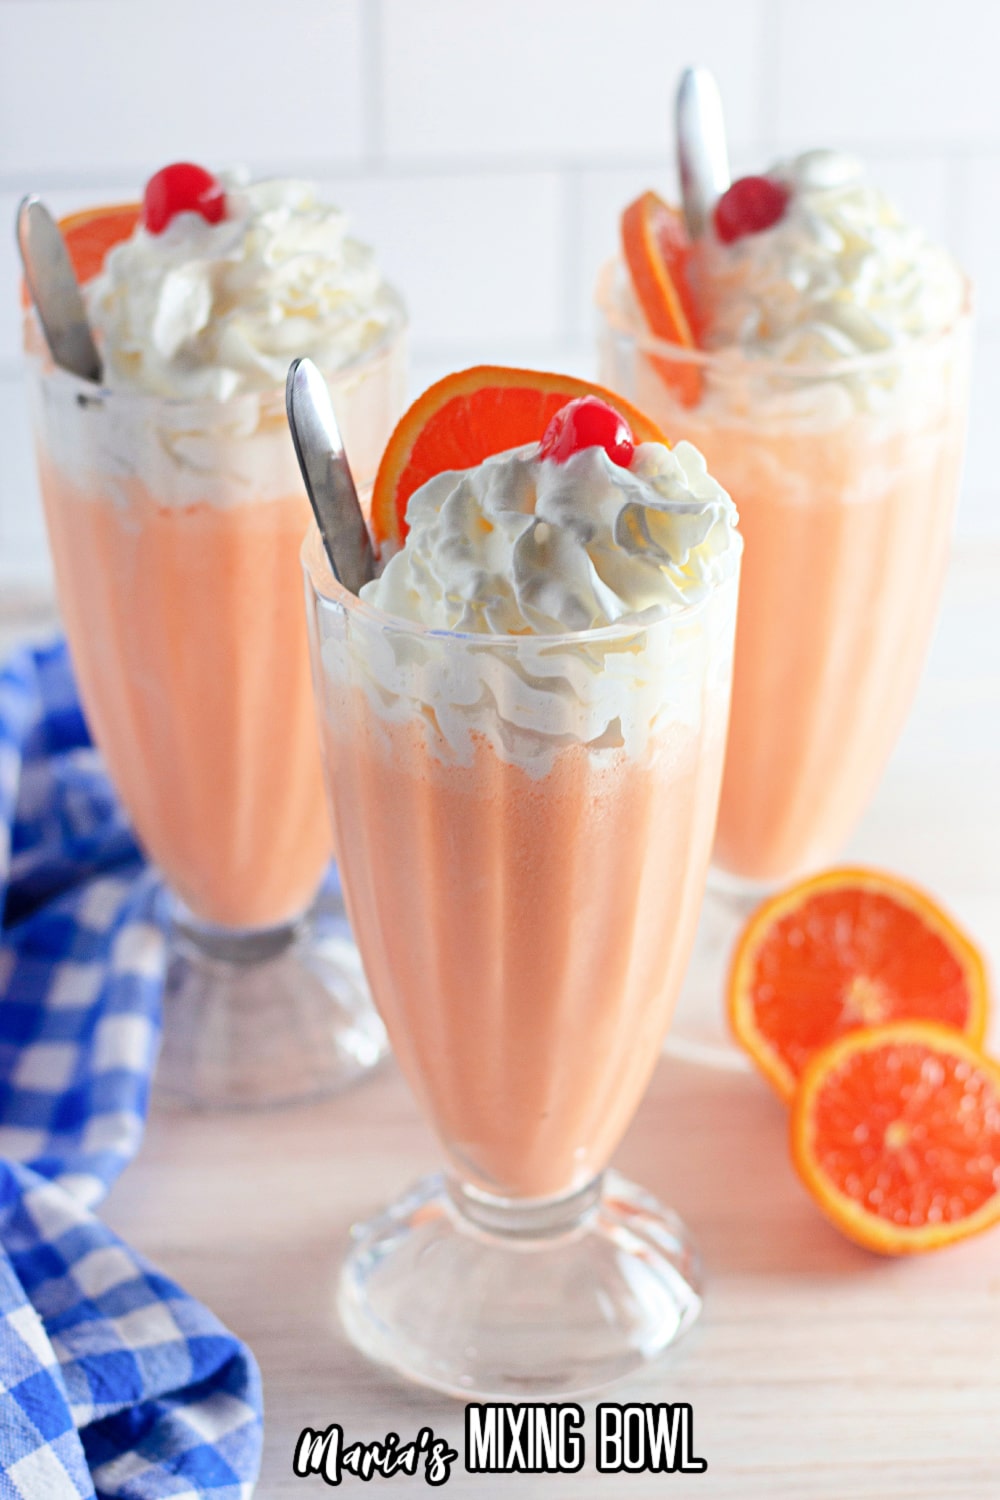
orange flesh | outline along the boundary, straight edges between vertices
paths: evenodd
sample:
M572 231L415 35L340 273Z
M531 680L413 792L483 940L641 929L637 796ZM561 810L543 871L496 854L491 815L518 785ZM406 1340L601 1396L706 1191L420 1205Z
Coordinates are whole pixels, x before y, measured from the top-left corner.
M744 1001L752 1009L755 1026L795 1078L818 1049L851 1029L905 1018L926 1018L964 1029L974 1014L968 970L941 932L927 926L923 916L884 893L863 887L822 890L778 919L756 951Z
M635 295L650 331L657 338L688 348L697 348L695 309L686 283L685 268L690 246L680 213L652 192L646 192L625 209L621 223L622 247ZM653 359L659 374L685 406L697 404L701 390L701 374L696 367Z
M141 204L130 203L86 210L62 219L60 224L78 279L82 282L90 280L101 271L108 251L133 233L141 213Z
M388 539L400 542L406 537L406 508L412 492L438 473L472 467L491 455L541 439L553 415L571 400L584 395L596 395L614 407L627 421L636 441L667 442L659 428L628 402L599 386L572 377L500 367L483 366L456 373L430 387L407 411L390 439L378 471L372 503L373 530L380 545Z
M845 1036L818 1054L806 1068L791 1114L791 1143L794 1167L819 1208L844 1234L866 1248L886 1255L904 1255L939 1249L994 1225L1000 1218L1000 1067L952 1029L931 1022L904 1021Z
M813 1104L811 1128L816 1166L840 1194L863 1205L865 1211L900 1228L957 1223L979 1212L1000 1190L1000 1095L995 1078L965 1057L913 1041L896 1041L854 1053L829 1073Z

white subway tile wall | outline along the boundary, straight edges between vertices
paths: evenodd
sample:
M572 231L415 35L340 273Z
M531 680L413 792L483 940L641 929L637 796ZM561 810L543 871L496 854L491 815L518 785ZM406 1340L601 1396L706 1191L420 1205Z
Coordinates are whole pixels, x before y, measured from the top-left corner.
M481 360L519 361L587 374L593 370L591 294L597 267L615 248L618 211L643 186L674 187L670 117L675 74L688 60L709 64L723 87L736 170L757 168L783 151L819 144L844 145L861 153L908 214L955 251L975 279L979 326L970 452L959 523L964 534L1000 536L1000 484L992 443L1000 401L1000 98L991 61L1000 44L1000 9L990 0L950 0L945 23L937 0L452 0L0 0L0 222L10 226L21 194L39 190L57 211L136 195L146 176L164 161L186 157L219 166L241 161L257 172L302 171L319 178L371 242L412 308L413 391L452 367ZM19 360L18 268L10 231L0 234L0 583L48 578Z

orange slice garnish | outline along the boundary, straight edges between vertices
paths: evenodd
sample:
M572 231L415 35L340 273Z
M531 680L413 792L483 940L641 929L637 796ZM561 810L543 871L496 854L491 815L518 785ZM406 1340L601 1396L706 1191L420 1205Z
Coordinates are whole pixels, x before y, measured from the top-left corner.
M681 213L650 190L625 208L621 221L622 250L635 296L650 332L658 339L690 350L697 347L697 324L694 305L684 273L691 246ZM701 371L693 364L654 357L651 363L685 406L696 405L701 393Z
M977 1045L985 1034L988 1009L988 982L984 961L972 942L928 894L895 876L871 869L835 869L801 882L764 903L752 916L736 947L729 977L729 1017L737 1039L783 1098L788 1100L813 1055L846 1033L896 1020L923 1019L954 1027Z
M618 411L628 423L636 442L667 440L657 426L634 406L602 387L569 376L498 366L479 366L452 374L432 385L411 406L398 423L383 454L374 485L371 512L375 542L401 544L407 534L406 507L413 492L436 474L475 466L490 456L541 439L553 415L573 399L594 394Z
M804 1071L791 1116L791 1142L794 1167L822 1212L848 1237L869 1249L891 1256L937 1249L985 1229L1000 1220L1000 1067L952 1029L929 1022L899 1022L848 1034L817 1054Z
M59 221L78 279L83 283L89 280L101 272L108 251L133 233L141 213L141 203L129 203L88 209L66 217Z
M112 247L131 236L141 215L141 203L129 203L88 208L58 220L78 281L84 283L101 273L107 253ZM21 297L23 306L30 306L30 295L22 282Z

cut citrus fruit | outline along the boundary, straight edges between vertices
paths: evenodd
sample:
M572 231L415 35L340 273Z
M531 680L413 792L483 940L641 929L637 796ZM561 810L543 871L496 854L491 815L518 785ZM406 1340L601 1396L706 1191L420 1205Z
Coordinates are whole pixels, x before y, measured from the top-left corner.
M937 1249L1000 1221L1000 1067L951 1028L928 1022L899 1022L845 1035L814 1057L803 1074L791 1116L792 1156L799 1175L821 1210L843 1233L865 1247L892 1256Z
M107 253L111 248L131 235L140 217L141 206L138 202L87 209L62 219L59 223L79 281L86 282L101 272Z
M406 507L412 492L438 473L472 467L496 453L542 439L553 416L572 399L595 395L625 418L636 442L667 440L657 426L634 406L602 387L569 376L498 366L479 366L452 374L432 385L411 406L398 423L383 454L374 485L371 510L373 531L378 544L401 543L406 537Z
M650 332L658 339L689 349L697 348L695 309L685 277L685 267L691 248L681 213L652 192L645 192L625 209L621 222L622 250L635 295ZM697 365L654 358L653 362L664 381L671 386L684 405L695 405L700 397L701 375Z
M786 1101L812 1055L847 1031L903 1019L929 1019L958 1029L977 1045L983 1038L987 1021L988 985L984 962L974 945L926 893L890 874L851 868L832 870L797 884L766 902L752 916L736 947L729 977L729 1017L736 1037Z

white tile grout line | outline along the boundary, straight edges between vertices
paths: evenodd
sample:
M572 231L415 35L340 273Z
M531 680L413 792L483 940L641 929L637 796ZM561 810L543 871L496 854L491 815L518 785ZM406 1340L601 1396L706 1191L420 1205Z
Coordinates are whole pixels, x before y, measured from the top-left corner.
M780 64L780 53L782 33L781 18L781 0L762 0L761 20L757 29L758 43L761 48L760 69L760 92L758 98L758 130L768 157L777 149L779 112Z
M419 159L390 159L378 145L376 157L362 162L339 162L335 159L302 160L284 159L281 164L246 162L252 175L273 174L277 171L319 179L340 178L347 180L407 180L423 177L440 177L530 175L564 172L577 174L662 169L663 152L593 154L586 157L567 157L564 153L505 155L485 153L465 158L432 156ZM28 173L0 171L0 194L21 195L26 191L47 192L84 192L90 187L103 190L120 188L134 197L139 186L136 169L119 166L104 171L59 169ZM912 141L904 145L873 141L845 139L840 143L863 157L921 161L932 155L951 165L963 164L975 157L1000 155L1000 139L945 145L938 140ZM760 137L740 145L748 155L761 154L774 147L774 142Z
M578 172L563 171L560 178L557 262L561 269L560 300L558 326L561 344L581 343L586 331L579 327L579 311L583 295L582 281L583 271L582 245L583 239L583 197L581 176Z
M384 155L384 86L383 53L384 21L382 0L364 0L360 8L361 22L361 62L363 79L362 94L362 135L364 166L370 172L380 164Z
M960 264L967 265L968 261L971 224L969 210L971 171L968 159L949 161L945 159L945 202L948 221L952 227L952 246ZM980 321L977 325L977 332L982 332L989 326Z

